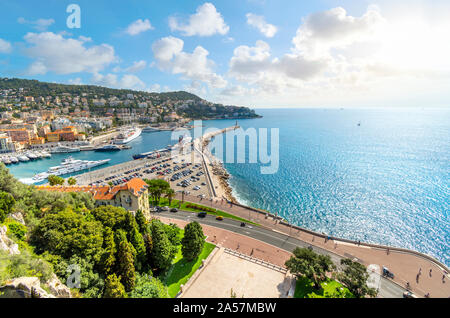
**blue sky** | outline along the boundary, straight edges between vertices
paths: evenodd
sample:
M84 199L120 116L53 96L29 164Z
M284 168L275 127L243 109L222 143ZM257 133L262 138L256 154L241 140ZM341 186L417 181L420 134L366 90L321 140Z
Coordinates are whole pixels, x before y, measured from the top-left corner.
M52 0L34 1L2 0L0 4L0 76L25 78L62 83L93 84L150 91L187 90L212 101L256 107L427 106L445 106L449 103L450 72L448 36L450 29L447 17L450 13L448 1L342 1L328 0L306 1L288 0L158 1L143 0L117 1L72 1ZM68 28L66 8L71 2L81 7L81 28Z

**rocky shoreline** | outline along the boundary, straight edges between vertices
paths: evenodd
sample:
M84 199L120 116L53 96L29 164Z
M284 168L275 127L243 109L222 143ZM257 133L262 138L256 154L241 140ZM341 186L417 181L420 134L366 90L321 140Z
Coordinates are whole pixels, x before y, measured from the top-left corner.
M213 187L218 188L221 195L228 200L234 203L239 203L239 201L234 197L232 193L232 189L228 181L231 177L230 175L223 165L223 163L219 160L209 151L208 146L210 142L212 137L226 132L227 130L240 128L238 125L233 127L227 128L211 134L203 136L201 142L201 148L203 151L203 153L209 160L210 169L212 173L211 177L213 180Z

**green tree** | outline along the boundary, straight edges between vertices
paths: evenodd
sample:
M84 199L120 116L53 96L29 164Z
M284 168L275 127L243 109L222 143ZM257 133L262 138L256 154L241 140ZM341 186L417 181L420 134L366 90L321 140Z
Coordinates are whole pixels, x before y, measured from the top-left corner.
M135 265L137 270L140 271L147 265L146 249L144 240L142 235L135 226L130 234L130 242L133 246L136 252L136 260Z
M112 230L108 227L106 227L104 233L104 251L101 258L101 268L103 273L107 275L108 275L113 272L114 267L115 265L116 259L115 255L117 251L116 246L114 239L114 234Z
M377 295L377 291L374 289L367 286L367 282L369 275L365 266L348 258L340 260L343 267L342 271L337 274L336 277L344 286L346 286L353 295L358 298L363 298L367 296L374 297Z
M54 214L46 214L32 232L31 239L31 243L35 246L37 254L46 251L52 254L59 255L64 258L68 259L75 254L85 258L91 257L94 262L98 261L102 253L103 237L103 228L101 223L95 220L91 220L87 217L69 210Z
M105 287L103 297L106 298L126 298L127 294L124 287L120 281L120 277L118 277L114 274L108 275L105 281Z
M290 272L298 277L302 275L306 277L312 281L315 289L320 289L320 283L326 280L326 273L334 269L335 267L329 255L322 255L315 253L312 249L306 248L301 248L297 247L293 252L294 255L287 261L285 263L286 267Z
M54 175L50 175L49 177L48 175L48 180L50 185L52 186L59 185L63 185L65 181L62 177Z
M139 232L143 235L147 233L148 233L148 223L142 211L139 209L136 213L135 217L139 230Z
M77 182L75 178L71 177L67 180L67 183L72 186L76 184Z
M163 271L169 268L175 256L177 248L171 244L164 229L164 225L158 220L153 220L151 224L151 235L153 244L152 249L152 262L155 267L159 270Z
M117 252L117 267L118 273L121 277L121 281L125 288L125 290L128 292L134 289L135 283L135 276L134 257L130 243L122 236L121 239L122 239L118 245Z
M11 213L16 202L14 198L11 194L6 192L0 191L0 223L3 223L7 216L7 215Z
M165 191L165 196L168 200L169 202L169 206L171 206L171 203L173 199L175 196L175 191L172 189L170 188Z
M203 249L205 241L205 236L202 229L201 225L197 222L191 222L185 226L184 231L184 236L181 241L182 247L182 251L183 257L190 261L194 260L199 256Z
M152 238L149 232L148 234L143 235L146 251L147 260L147 264L150 265L151 265L152 261L152 253L153 245Z
M154 203L158 204L162 195L169 189L170 189L170 185L167 181L160 179L156 179L148 180L146 179L144 180L149 186L148 190L151 198L153 199Z
M128 221L127 214L130 213L121 207L116 207L109 205L106 206L101 206L96 208L92 211L92 215L106 227L108 227L115 231L119 229L125 229Z
M141 275L137 274L136 285L135 289L130 293L130 297L135 298L168 298L168 291L166 286L157 278L155 278L150 275L145 274Z

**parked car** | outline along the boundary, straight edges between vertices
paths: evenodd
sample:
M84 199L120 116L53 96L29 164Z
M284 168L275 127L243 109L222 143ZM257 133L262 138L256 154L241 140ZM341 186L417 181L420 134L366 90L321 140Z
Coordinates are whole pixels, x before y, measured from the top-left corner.
M169 212L175 212L173 213L178 212L178 209L177 208L173 208L169 210L171 211Z
M245 221L244 223L243 221L240 225L241 227L245 227L246 225Z
M205 212L199 212L197 216L201 218L205 218L207 215L207 213Z
M218 216L217 215L216 220L222 221L224 218L222 216Z

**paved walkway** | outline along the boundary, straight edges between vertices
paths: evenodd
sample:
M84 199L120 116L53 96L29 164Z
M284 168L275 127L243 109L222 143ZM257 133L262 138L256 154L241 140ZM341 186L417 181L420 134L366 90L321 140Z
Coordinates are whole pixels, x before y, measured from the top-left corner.
M291 236L313 245L337 254L342 257L357 258L360 262L366 266L373 264L379 265L380 270L384 265L391 270L395 275L394 281L401 286L405 288L407 281L410 284L412 291L420 297L428 293L432 297L450 297L450 278L440 266L430 260L415 254L391 250L380 248L369 247L361 245L330 240L325 241L323 237L309 233L305 231L297 230L278 223L271 216L266 219L264 215L236 205L230 205L225 201L217 200L211 201L207 199L200 199L196 197L186 196L185 200L213 207L243 218L248 219L265 227ZM420 269L422 270L417 282L416 279Z

